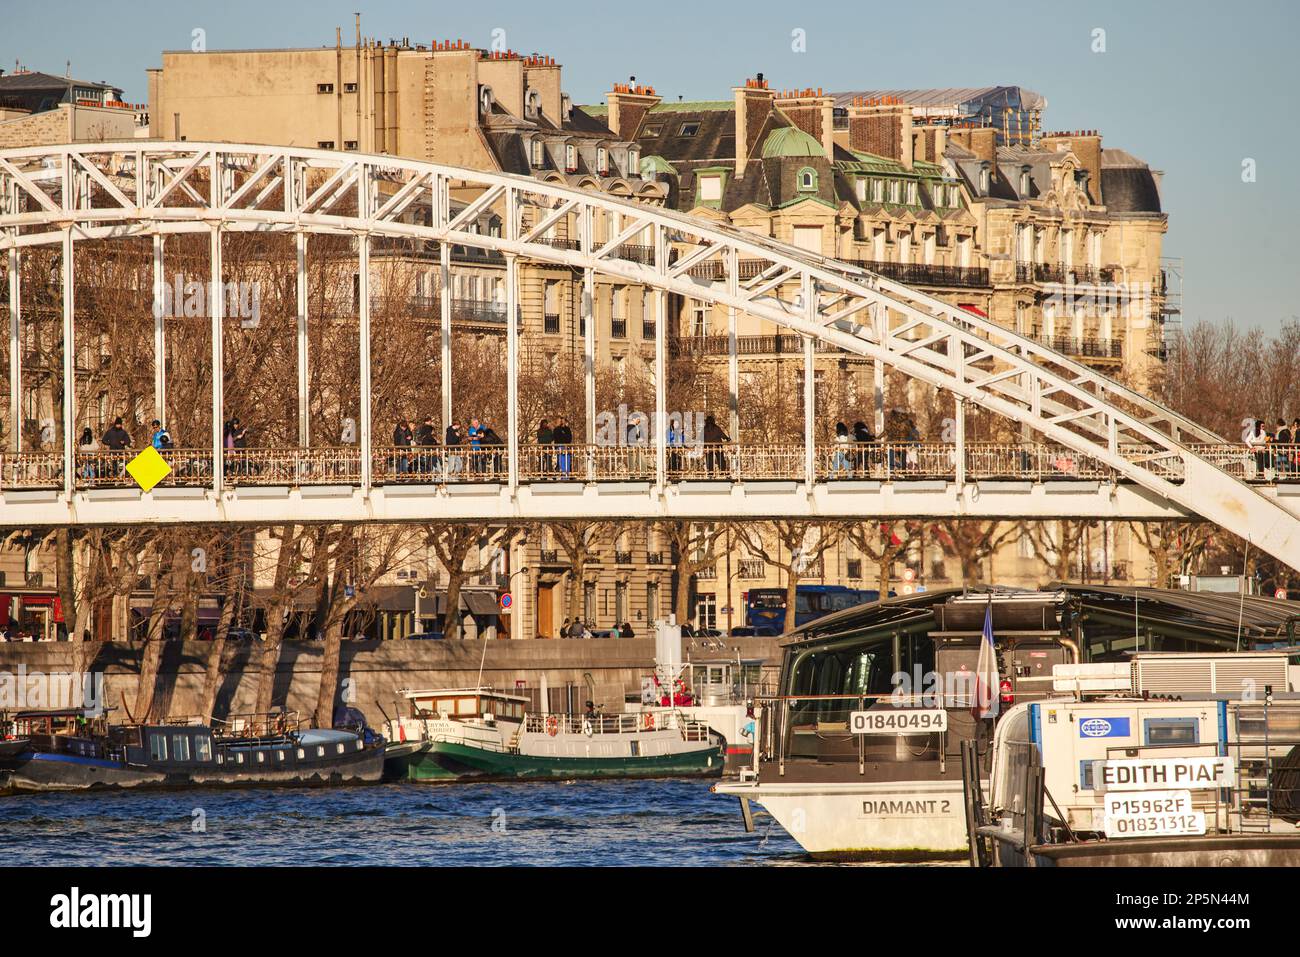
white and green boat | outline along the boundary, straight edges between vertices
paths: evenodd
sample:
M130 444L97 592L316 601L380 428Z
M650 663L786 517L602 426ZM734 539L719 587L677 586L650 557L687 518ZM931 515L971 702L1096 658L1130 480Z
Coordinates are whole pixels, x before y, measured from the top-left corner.
M563 714L529 711L529 699L484 688L402 691L409 713L387 721L385 775L394 780L447 781L477 778L493 779L715 776L722 774L727 742L704 723L667 709L637 714Z

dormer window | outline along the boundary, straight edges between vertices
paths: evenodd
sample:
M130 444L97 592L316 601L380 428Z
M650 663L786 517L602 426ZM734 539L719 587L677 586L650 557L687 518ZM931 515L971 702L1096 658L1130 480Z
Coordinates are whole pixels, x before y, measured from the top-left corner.
M872 180L872 188L871 193L873 202L879 203L883 202L884 194L884 184L883 180L877 179Z
M682 137L693 137L697 135L699 131L700 124L696 122L682 124L677 134Z
M540 94L535 90L530 89L527 93L525 104L525 113L527 118L537 118L541 112L541 103Z
M906 201L908 205L917 205L918 201L918 190L916 182L909 182L907 185L907 199Z
M855 190L857 200L861 203L866 201L867 197L867 180L860 177L855 180Z
M1020 171L1019 190L1022 198L1028 197L1030 189L1030 172L1027 166Z
M628 150L628 171L629 175L639 175L640 169L640 161L639 152L634 149Z
M569 172L576 172L577 168L577 147L573 144L566 144L565 150L566 164L566 170Z
M569 121L572 117L572 101L569 94L565 93L561 95L561 106L562 120Z
M608 150L603 147L598 147L597 152L597 170L600 175L608 175Z
M901 185L899 181L894 180L890 182L889 197L889 201L894 204L899 203L900 197Z
M483 115L487 115L491 113L494 101L491 87L486 85L481 85L479 90L480 110Z
M544 164L544 147L541 140L533 140L531 143L531 165L535 168L541 168Z
M700 177L699 186L699 197L701 202L719 202L722 198L722 179L720 175L709 175Z
M817 175L816 171L810 168L802 168L798 175L798 187L800 191L805 192L815 191L817 188Z
M990 190L991 171L988 163L981 166L979 177L979 192L983 195L987 195Z

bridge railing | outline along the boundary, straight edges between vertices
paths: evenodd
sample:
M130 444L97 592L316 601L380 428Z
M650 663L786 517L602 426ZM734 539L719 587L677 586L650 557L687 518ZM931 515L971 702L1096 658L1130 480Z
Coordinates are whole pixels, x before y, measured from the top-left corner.
M61 453L42 451L34 452L0 453L0 481L4 488L21 489L35 489L61 487L63 480L63 461Z
M955 480L958 470L956 443L915 442L825 443L814 448L813 462L816 481L865 480L884 481ZM356 446L300 449L228 449L223 452L224 475L227 486L284 486L359 485L362 479L361 452ZM802 481L805 477L805 454L802 444L719 444L670 445L666 451L667 481ZM652 482L656 479L654 446L556 445L523 444L518 448L520 482ZM503 483L509 478L506 447L380 447L372 449L371 476L375 484ZM967 442L964 474L968 480L1052 481L1057 480L1114 481L1115 471L1099 459L1059 446L1031 443ZM1254 448L1231 444L1190 446L1191 451L1235 478L1258 485L1300 480L1300 444ZM0 489L61 489L64 480L62 454L50 451L0 452ZM138 450L79 452L73 457L77 489L132 488L137 484L126 468ZM179 448L162 452L172 471L157 484L162 487L204 487L212 484L212 450ZM1120 445L1119 452L1125 458L1175 483L1183 478L1182 460L1152 446Z

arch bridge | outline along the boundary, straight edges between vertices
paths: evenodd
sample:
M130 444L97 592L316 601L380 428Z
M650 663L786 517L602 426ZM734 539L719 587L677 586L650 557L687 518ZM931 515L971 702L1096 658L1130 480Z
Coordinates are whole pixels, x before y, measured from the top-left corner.
M167 453L172 475L148 493L125 476L123 454L78 451L75 363L62 361L61 449L21 450L16 427L0 462L0 514L8 527L149 523L611 518L915 517L1152 519L1200 516L1240 535L1294 568L1300 568L1300 486L1286 473L1175 412L1038 342L906 285L776 241L684 215L543 181L384 156L244 144L149 141L41 147L0 151L0 263L7 264L10 423L19 422L21 393L22 253L42 246L60 249L62 357L77 355L75 249L126 237L152 241L155 303L166 285L163 237L193 233L207 238L212 289L223 288L222 236L248 232L292 236L296 252L298 449L223 449L223 295L211 296L211 442ZM733 406L738 389L737 317L746 313L797 335L809 383L818 351L840 351L872 361L878 395L888 368L951 394L957 411L952 442L825 448L814 441L815 389L804 389L804 442L790 447L748 448L730 443L691 448L670 445L667 434L668 296L711 302L729 315L727 368ZM451 368L451 248L478 250L504 259L507 422L502 447L477 451L392 449L376 441L371 416L371 255L392 240L431 244L438 252L442 369ZM519 442L520 263L556 264L581 275L587 436L564 450ZM355 446L313 449L308 434L307 236L351 236L357 257L360 402ZM655 312L653 425L644 448L602 447L594 441L596 328L590 312L596 276L650 289ZM966 442L966 413L977 407L1018 425L1026 440L1009 446ZM155 308L155 399L161 411L167 387L163 319ZM443 425L452 418L451 376L442 375ZM499 235L475 228L485 213L500 221ZM556 226L577 239L556 241Z

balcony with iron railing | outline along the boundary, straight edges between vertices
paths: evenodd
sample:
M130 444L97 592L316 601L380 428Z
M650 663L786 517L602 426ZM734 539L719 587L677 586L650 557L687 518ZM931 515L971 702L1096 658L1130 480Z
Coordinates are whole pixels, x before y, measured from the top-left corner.
M1123 358L1123 343L1121 339L1093 336L1052 335L1036 333L1031 338L1057 351L1072 357L1096 360L1113 360L1119 363Z
M1100 267L1072 265L1068 267L1061 263L1040 263L1016 262L1016 282L1021 283L1079 285L1114 284L1118 270L1113 266Z
M972 288L987 288L990 284L989 270L984 267L967 267L937 264L911 263L900 263L870 260L848 260L850 264L900 282L921 286Z
M760 335L740 335L736 337L736 352L741 356L802 355L804 337L794 333ZM669 338L668 345L670 354L676 356L729 356L730 340L727 335L698 335ZM834 346L818 339L814 344L816 351L822 353L836 351Z

